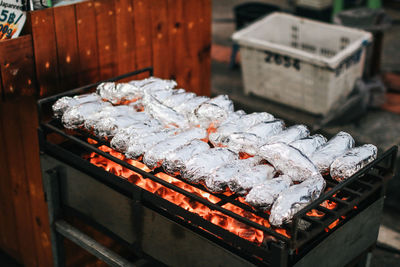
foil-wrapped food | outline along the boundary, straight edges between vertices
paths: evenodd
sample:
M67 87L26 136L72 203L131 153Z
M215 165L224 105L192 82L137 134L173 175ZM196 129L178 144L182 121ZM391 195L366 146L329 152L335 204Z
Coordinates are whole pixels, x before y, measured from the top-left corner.
M223 165L238 159L238 155L230 150L225 148L212 148L204 152L197 154L188 161L186 162L182 176L189 181L194 183L198 183L205 180L214 170Z
M227 95L220 95L205 102L199 106L195 109L193 115L190 119L191 125L196 126L198 125L203 128L208 128L213 123L214 127L218 125L228 118L229 114L234 112L233 103L228 97Z
M103 109L107 107L111 106L111 104L107 102L86 102L88 103L84 103L73 106L69 108L63 113L62 118L62 122L65 128L71 129L75 129L80 127L83 126L84 122L85 122L86 118L95 113L99 112Z
M262 157L275 167L276 170L282 173L291 177L294 182L301 182L306 180L314 176L320 176L318 170L312 162L298 150L291 146L284 143L274 143L265 145L260 148L259 155Z
M193 140L186 145L182 146L174 151L166 155L164 160L162 164L163 167L166 172L171 174L180 173L184 171L185 163L197 154L205 152L211 148L205 141L197 140Z
M130 84L137 87L141 89L141 90L144 94L150 92L164 90L170 90L176 87L177 83L173 80L162 79L160 78L154 77L150 77L142 80L133 80L128 83Z
M284 122L281 120L270 120L272 121L267 121L256 124L249 128L246 132L247 133L254 134L256 135L262 140L263 144L271 137L280 134L285 126Z
M325 144L318 149L310 156L310 160L315 164L321 174L324 175L329 174L329 170L330 166L335 159L340 156L344 154L348 150L354 147L355 143L351 135L345 132L340 132L337 134Z
M269 220L272 225L277 226L281 226L282 224L290 222L294 215L299 211L310 203L318 198L325 188L326 183L324 179L321 175L316 175L318 176L311 177L307 180L299 184L293 185L288 188L283 190L279 195L272 206L270 215Z
M163 129L162 125L156 120L152 119L145 122L140 122L133 124L126 128L120 129L116 132L110 143L111 147L123 153L127 150L132 138L133 139L139 139L143 136L150 135Z
M139 87L133 85L128 83L104 82L98 85L96 89L96 93L104 100L112 103L113 104L119 104L125 101L135 101L142 97L142 92Z
M319 148L327 142L327 139L323 136L319 134L315 134L315 135L305 138L292 142L289 145L297 149L301 152L306 156L309 157Z
M333 162L330 167L330 173L331 177L337 181L341 182L347 179L364 167L369 163L376 159L377 155L377 147L371 144L365 144L365 145L353 148L349 150L343 155L336 158Z
M209 100L209 98L204 96L197 96L195 97L190 99L185 102L182 102L177 105L173 107L175 111L179 113L180 114L184 115L187 120L189 120L189 118L193 116L194 112L195 109L205 102Z
M125 105L121 105L119 106L110 106L106 107L99 112L94 113L86 117L84 124L84 127L88 130L93 130L97 123L103 119L106 118L112 117L123 116L132 113L137 113L132 106Z
M278 143L284 143L288 144L297 140L305 138L309 136L310 132L306 126L302 125L294 125L284 130L280 133L276 135L269 138L268 139L266 143L269 144Z
M223 192L232 181L235 176L243 169L248 169L253 166L259 164L262 159L259 157L251 157L246 159L238 159L223 165L214 170L205 180L205 183L208 189L213 192Z
M126 157L132 159L137 159L143 155L151 149L155 145L175 136L176 131L172 129L163 129L163 130L151 133L147 133L141 136L132 136L129 140L125 154Z
M99 102L101 101L101 97L95 93L89 93L91 94L76 95L78 96L70 97L63 97L59 99L54 103L52 107L54 116L58 118L62 116L67 109L71 107L76 106L80 104L91 102Z
M228 136L224 141L224 146L228 148L237 153L242 152L244 152L250 155L254 155L258 153L258 149L262 144L262 140L256 135L251 133L247 133L242 132L238 133L233 133Z
M196 96L196 94L189 92L183 91L183 92L175 94L173 94L169 97L165 99L162 103L163 104L169 107L174 108L179 105L183 103L185 103L195 98Z
M266 211L269 210L281 192L287 189L293 184L292 179L286 175L282 175L273 179L267 180L255 186L250 190L245 199L246 202L253 206L261 209Z
M177 149L189 143L193 140L207 139L207 130L200 128L193 128L186 131L181 132L172 137L169 138L163 141L158 143L145 152L143 159L144 164L146 164L149 168L153 169L160 166L165 159L168 154L173 153Z
M229 188L234 192L241 195L245 194L255 186L269 180L273 179L276 172L272 166L265 164L261 165L251 166L250 168L242 169L234 176L229 184Z
M150 95L146 97L146 103L144 106L146 112L150 114L156 119L160 121L165 127L185 128L189 128L190 126L187 120L183 115L178 113L173 109L164 105Z
M230 135L234 133L245 132L250 128L254 126L263 122L269 122L274 120L274 118L271 114L264 112L257 113L245 114L241 115L233 120L225 121L217 128L215 132L211 133L209 137L211 143L215 146L227 146L226 140Z

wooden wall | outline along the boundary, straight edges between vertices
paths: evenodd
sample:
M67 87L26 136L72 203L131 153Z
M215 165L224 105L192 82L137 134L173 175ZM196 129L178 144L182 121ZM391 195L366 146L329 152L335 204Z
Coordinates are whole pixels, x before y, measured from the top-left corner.
M148 66L154 66L154 74L159 77L176 79L180 87L204 95L209 95L210 91L211 4L211 0L95 0L72 5L31 12L26 27L27 34L15 39L0 42L0 231L0 248L8 253L26 266L52 266L46 203L44 199L39 161L39 151L36 130L38 124L35 103L38 98L50 95L79 86Z

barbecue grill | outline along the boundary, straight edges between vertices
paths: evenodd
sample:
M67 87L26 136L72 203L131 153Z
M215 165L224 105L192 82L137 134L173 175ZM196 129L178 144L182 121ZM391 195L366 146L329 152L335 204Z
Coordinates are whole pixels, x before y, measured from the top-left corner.
M149 172L108 151L109 142L82 130L65 130L59 120L46 117L46 110L59 98L88 92L95 89L99 82L47 98L38 101L40 121L39 136L42 169L51 226L53 253L56 267L63 264L63 252L62 237L71 240L112 266L125 266L132 263L99 244L65 221L64 216L72 216L99 230L130 249L132 253L156 260L166 265L220 266L224 265L245 266L257 265L272 266L312 266L324 262L324 266L343 266L370 251L377 239L383 204L385 182L392 176L397 150L394 146L344 182L338 183L326 176L327 190L317 199L297 213L291 222L277 228L259 222L268 220L269 215L248 205L236 194L212 193L202 184L190 184L179 176L172 177L174 183L164 177L161 167ZM89 155L94 155L147 181L162 189L152 192L119 175L115 170L102 168L91 163ZM182 195L193 205L204 207L218 215L218 223L187 210L163 197L164 190ZM152 76L152 68L147 68L107 80L116 81L147 72ZM234 221L243 231L232 231L227 227L221 227L226 220ZM261 242L248 237L262 232ZM194 191L186 188L197 188ZM187 185L183 188L179 183Z

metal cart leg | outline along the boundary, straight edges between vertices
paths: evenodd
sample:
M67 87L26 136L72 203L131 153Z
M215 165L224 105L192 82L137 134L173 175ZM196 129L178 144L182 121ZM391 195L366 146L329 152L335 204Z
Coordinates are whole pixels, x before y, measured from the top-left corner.
M51 239L52 250L54 266L57 267L61 267L65 266L65 261L64 240L63 236L57 232L55 222L60 217L61 213L59 195L58 177L58 173L59 173L57 169L52 169L44 172L43 179L44 190L48 207L49 218Z

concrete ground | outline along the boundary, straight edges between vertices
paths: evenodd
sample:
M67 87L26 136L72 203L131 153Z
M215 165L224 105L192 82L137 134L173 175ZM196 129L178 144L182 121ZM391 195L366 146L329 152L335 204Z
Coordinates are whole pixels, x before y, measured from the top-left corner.
M234 19L232 9L235 5L249 1L237 0L213 0L213 26L212 30L213 36L212 59L212 94L227 94L234 100L236 109L243 109L248 112L259 111L267 111L283 119L289 124L301 123L307 125L312 129L319 125L321 118L257 97L244 95L242 76L240 68L230 69L229 65L232 43L231 36L235 29ZM387 94L387 99L383 108L371 109L365 114L353 121L343 123L343 118L332 125L321 127L318 131L329 137L342 130L350 133L355 139L358 144L365 143L371 143L377 145L380 153L395 145L400 145L400 92L392 91ZM371 266L400 266L400 213L400 172L400 157L397 161L398 169L395 176L389 183L387 189L387 195L379 238L379 245L374 251ZM385 32L384 45L381 68L382 72L394 73L394 77L400 81L400 49L400 8L385 7L385 11L395 20L393 26ZM284 9L289 10L290 8L286 1L270 0L258 1L279 5ZM396 248L398 252L390 251L390 248ZM399 82L392 87L400 86Z

